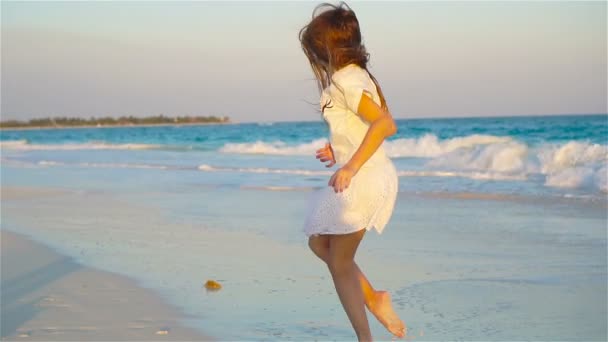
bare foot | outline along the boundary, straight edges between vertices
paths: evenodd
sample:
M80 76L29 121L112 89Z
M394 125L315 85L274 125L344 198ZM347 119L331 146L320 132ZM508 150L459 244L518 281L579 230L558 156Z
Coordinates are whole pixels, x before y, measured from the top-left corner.
M404 324L395 312L392 307L390 294L385 291L376 291L375 296L374 303L369 306L370 311L385 328L394 335L402 339L406 334L407 329Z

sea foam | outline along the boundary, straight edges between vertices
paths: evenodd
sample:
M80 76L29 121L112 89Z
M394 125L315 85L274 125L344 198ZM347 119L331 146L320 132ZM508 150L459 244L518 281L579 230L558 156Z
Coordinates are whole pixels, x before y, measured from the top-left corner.
M532 174L539 174L545 177L545 185L550 187L573 188L593 188L606 192L606 166L608 162L608 146L582 141L572 141L560 143L546 143L533 146L509 137L486 135L472 135L441 140L436 135L427 134L418 138L404 138L386 141L383 145L390 158L418 158L425 159L428 170L422 171L400 170L400 176L462 177L476 179L507 180L525 180ZM269 142L257 141L253 143L228 143L218 150L223 153L282 155L314 155L315 151L326 143L326 139L317 139L306 143L291 145L281 141Z
M258 141L251 143L228 143L219 149L220 152L225 153L252 154L283 155L309 155L314 154L316 150L324 146L328 139L316 139L316 140L306 143L295 145L289 145L282 141L268 142Z
M404 138L386 141L383 145L388 155L393 159L414 158L422 161L424 170L399 169L399 177L459 177L483 180L528 180L532 174L546 186L560 188L582 188L607 192L607 180L608 146L584 141L545 142L540 144L531 145L511 137L475 134L447 139L439 139L436 135L427 134L417 138ZM217 152L228 154L296 156L310 156L314 158L315 151L323 146L328 141L324 138L318 138L304 143L290 144L280 140L272 142L259 141L244 143L231 142L217 148ZM168 145L136 144L114 144L101 141L92 141L84 143L49 144L33 144L26 140L11 140L0 142L0 148L10 150L118 150L167 149ZM288 174L308 176L331 175L332 171L282 168L250 167L228 167L221 165L194 164L185 168L209 172L234 172L268 174ZM160 165L104 163L79 163L85 167L158 168L176 168L169 165ZM59 166L58 162L51 160L40 161L39 166Z
M331 175L334 171L318 171L314 170L292 169L261 168L252 168L254 167L244 168L225 167L206 165L208 164L203 164L198 166L199 171L214 172L236 172L249 173L272 174L284 174L305 175L309 176L316 175Z

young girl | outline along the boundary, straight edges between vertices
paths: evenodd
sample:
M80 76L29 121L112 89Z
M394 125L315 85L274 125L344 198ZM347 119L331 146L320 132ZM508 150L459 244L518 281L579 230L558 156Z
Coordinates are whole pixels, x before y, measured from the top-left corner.
M328 265L338 296L355 331L359 341L371 341L372 337L366 315L365 306L394 336L405 337L406 327L393 310L389 294L384 291L376 291L354 261L356 250L366 231L374 228L380 234L392 214L397 192L398 180L395 167L384 151L381 145L385 138L396 133L396 128L379 85L367 69L369 55L362 43L358 20L353 12L345 3L336 6L325 3L314 9L312 21L299 32L301 44L318 82L321 93L320 109L330 131L330 143L316 152L321 162L330 162L325 166L330 167L336 164L339 168L329 180L328 185L313 195L305 226L311 250Z

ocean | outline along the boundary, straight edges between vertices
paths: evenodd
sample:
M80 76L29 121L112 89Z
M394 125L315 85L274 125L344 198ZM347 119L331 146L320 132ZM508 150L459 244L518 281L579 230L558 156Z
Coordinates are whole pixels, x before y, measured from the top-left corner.
M604 197L607 189L608 124L606 115L566 116L398 120L398 133L385 143L386 149L398 168L402 192L467 192L538 196L557 196ZM2 163L61 168L117 170L152 168L189 177L196 171L192 180L200 184L219 186L243 186L293 188L313 188L321 186L332 171L326 169L314 159L315 150L323 146L329 132L323 122L278 122L220 125L57 129L6 131L1 132Z
M0 130L1 187L63 190L64 194L24 200L2 200L2 228L23 233L74 257L84 264L127 275L156 290L190 316L188 324L222 340L345 340L354 336L336 296L327 269L308 251L301 227L307 198L313 190L325 186L333 171L314 159L315 151L327 142L328 127L320 120L308 122L241 123L217 125L75 128L16 130ZM606 340L606 229L608 145L608 115L560 116L421 119L397 119L398 133L383 144L399 173L399 195L393 218L382 235L368 232L356 259L376 287L392 291L396 309L416 340L503 340L524 339ZM201 285L210 278L225 284L221 292L206 292ZM371 328L378 340L391 338L376 322Z

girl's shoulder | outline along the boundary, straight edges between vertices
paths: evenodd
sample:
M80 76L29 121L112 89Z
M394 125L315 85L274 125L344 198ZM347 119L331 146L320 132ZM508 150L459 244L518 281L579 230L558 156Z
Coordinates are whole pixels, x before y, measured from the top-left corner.
M335 72L332 76L332 84L322 92L322 103L330 102L338 108L346 108L354 112L357 111L358 105L363 92L370 93L375 102L379 102L379 98L375 84L367 71L355 64L350 64Z
M366 70L355 64L349 64L338 70L332 75L332 79L334 83L342 85L342 84L347 85L351 83L359 84L363 82L364 83L371 81L369 74Z

